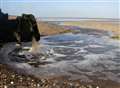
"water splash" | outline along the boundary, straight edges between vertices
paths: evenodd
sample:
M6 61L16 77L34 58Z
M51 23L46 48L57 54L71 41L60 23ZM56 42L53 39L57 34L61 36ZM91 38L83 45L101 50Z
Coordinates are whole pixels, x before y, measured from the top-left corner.
M30 50L28 51L34 54L40 53L39 50L40 45L38 43L35 38L34 36L32 39L32 46Z

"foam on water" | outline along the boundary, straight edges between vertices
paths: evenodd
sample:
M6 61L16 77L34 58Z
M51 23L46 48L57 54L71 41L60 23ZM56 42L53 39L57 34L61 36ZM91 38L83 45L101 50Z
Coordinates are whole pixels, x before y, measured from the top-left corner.
M16 69L22 71L20 72L31 74L37 77L62 76L69 76L69 79L75 80L77 79L81 79L82 81L89 82L93 81L92 77L96 77L96 79L109 80L115 81L120 83L120 57L119 53L120 53L119 41L112 40L107 37L105 39L104 36L96 37L95 35L79 34L62 34L64 35L60 35L44 37L41 40L43 46L38 48L38 47L33 49L36 50L36 49L40 52L36 54L31 54L31 52L28 52L28 49L30 49L30 44L26 44L23 49L21 53L21 51L13 51L15 48L13 44L8 44L3 47L0 52L1 55L3 55L2 57L6 59L5 63L9 64L11 66ZM20 57L18 56L23 56L22 55L26 57ZM33 62L32 63L32 64L29 63ZM16 53L16 57L15 55ZM34 65L35 63L35 67Z

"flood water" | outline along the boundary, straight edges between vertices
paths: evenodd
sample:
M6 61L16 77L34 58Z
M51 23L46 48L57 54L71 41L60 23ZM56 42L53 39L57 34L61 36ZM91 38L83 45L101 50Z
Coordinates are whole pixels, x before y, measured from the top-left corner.
M1 63L3 63L7 64L16 70L16 71L21 72L27 74L33 75L37 77L56 77L63 76L71 80L80 80L86 82L94 82L94 80L108 80L120 83L120 41L111 39L110 40L109 36L100 32L91 31L90 33L76 33L78 34L70 33L65 34L50 36L42 37L39 43L43 45L40 49L40 53L35 54L31 54L27 49L31 48L31 43L24 43L23 45L23 49L18 49L16 48L14 43L9 43L3 46L0 52L2 58Z

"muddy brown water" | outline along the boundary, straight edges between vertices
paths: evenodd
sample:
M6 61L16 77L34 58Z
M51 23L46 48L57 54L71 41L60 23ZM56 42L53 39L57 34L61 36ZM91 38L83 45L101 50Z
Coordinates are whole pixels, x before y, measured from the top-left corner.
M98 35L83 33L79 33L75 34L71 33L66 33L68 34L65 34L50 36L43 37L39 43L43 45L40 49L39 47L39 53L35 54L28 52L31 47L31 43L23 43L23 48L21 49L15 47L15 43L10 43L6 44L2 47L0 51L1 56L0 54L1 59L0 62L8 65L12 68L19 72L26 74L33 75L38 78L41 77L45 78L54 77L58 77L63 76L70 80L80 80L84 82L94 82L95 80L112 81L119 84L120 82L120 41L116 40L110 39L108 35Z

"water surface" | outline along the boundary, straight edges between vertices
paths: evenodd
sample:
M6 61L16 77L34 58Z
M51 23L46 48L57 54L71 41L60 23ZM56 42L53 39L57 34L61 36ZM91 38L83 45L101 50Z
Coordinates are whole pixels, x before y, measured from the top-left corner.
M42 42L43 46L44 47L40 48L40 53L35 55L30 54L27 49L29 49L31 45L30 43L25 43L23 44L23 48L22 50L18 49L17 50L13 43L11 43L4 45L0 52L2 58L1 63L5 63L9 65L16 70L23 73L33 75L37 77L56 77L63 76L71 80L80 80L86 82L94 82L94 80L108 80L120 83L120 45L119 47L120 41L110 39L109 36L106 35L99 32L97 36L92 33L96 31L91 31L91 34L85 33L79 33L75 34L71 33L64 34L52 36L43 37L40 42L40 45Z

